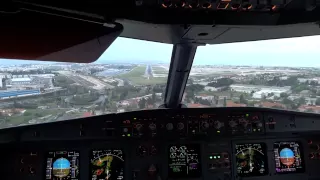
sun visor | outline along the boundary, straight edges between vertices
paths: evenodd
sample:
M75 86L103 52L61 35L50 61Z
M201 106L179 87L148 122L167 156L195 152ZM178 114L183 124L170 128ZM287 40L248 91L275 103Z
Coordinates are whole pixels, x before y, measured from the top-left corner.
M76 13L58 13L58 10L52 11L28 8L21 8L16 12L4 13L0 13L0 20L1 24L0 29L0 58L11 59L40 60L51 61L70 62L89 63L97 60L121 33L123 29L123 25L116 23L111 23L107 24L102 18L88 17L88 14L75 16Z

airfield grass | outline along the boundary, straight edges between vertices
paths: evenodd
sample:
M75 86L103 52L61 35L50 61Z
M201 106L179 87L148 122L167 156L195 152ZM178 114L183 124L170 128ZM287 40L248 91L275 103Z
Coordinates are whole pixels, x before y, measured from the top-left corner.
M153 67L152 66L153 73L158 74L168 74L168 70L165 69L165 68L157 66Z
M8 122L14 125L18 125L24 123L28 123L29 120L36 119L50 114L52 115L56 115L60 112L65 112L62 110L57 110L59 109L54 110L46 109L48 110L34 109L29 109L22 115L17 115L7 118L7 122Z
M165 77L150 77L148 80L148 78L144 76L146 68L146 65L142 66L140 66L136 67L129 72L124 74L117 75L116 77L118 78L125 79L136 85L148 85L165 84L167 80L167 78ZM153 69L155 68L153 67L152 67ZM160 69L163 70L163 68Z

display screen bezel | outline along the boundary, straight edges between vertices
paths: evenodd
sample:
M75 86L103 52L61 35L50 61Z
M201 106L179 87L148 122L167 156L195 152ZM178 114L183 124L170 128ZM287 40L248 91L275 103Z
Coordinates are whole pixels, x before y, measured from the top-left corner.
M47 150L44 154L45 156L45 160L43 164L44 164L44 179L46 180L50 180L46 178L47 173L47 162L50 154L49 153L53 152L57 153L55 152L75 152L79 154L78 159L77 157L78 161L78 165L77 178L70 178L67 180L80 180L81 178L81 159L80 161L81 156L81 152L78 150L64 150L66 149L59 150L49 149L51 150ZM51 180L54 179L54 176L52 171L51 174Z
M168 161L167 165L168 173L168 178L197 178L202 177L202 173L201 158L201 145L196 143L191 143L193 144L172 144L168 145L167 150L167 157ZM193 147L191 148L196 149L198 158L198 171L196 171L193 173L188 174L184 173L181 172L181 173L172 172L172 168L170 168L170 149L172 146L176 146L180 147L182 146L186 146L188 150L188 147Z
M299 141L278 141L273 143L273 150L276 151L274 150L279 147L276 147L277 144L284 143L294 143L299 145L300 156L301 160L301 168L296 168L296 171L285 171L281 172L277 171L276 167L275 167L275 172L278 174L287 174L304 173L305 171L305 160L303 154L303 150L302 143ZM276 166L276 163L275 158L276 160L275 151L274 153L274 160L275 166Z
M89 178L92 179L93 179L93 172L92 174L93 168L92 164L91 160L92 160L94 155L93 152L96 151L108 151L121 150L122 152L122 157L124 161L123 170L123 179L121 180L124 180L126 175L126 165L125 163L126 159L125 152L123 148L101 148L97 149L93 149L89 150Z
M237 143L234 145L235 155L234 153L235 163L235 170L238 176L241 177L251 177L264 176L268 175L269 171L269 167L267 151L267 147L266 143L262 142L250 142L246 143ZM263 160L265 164L265 171L262 173L257 174L253 173L240 173L236 170L238 169L237 163L238 159L237 158L237 146L242 145L255 145L253 144L258 144L260 145L263 152L264 153Z

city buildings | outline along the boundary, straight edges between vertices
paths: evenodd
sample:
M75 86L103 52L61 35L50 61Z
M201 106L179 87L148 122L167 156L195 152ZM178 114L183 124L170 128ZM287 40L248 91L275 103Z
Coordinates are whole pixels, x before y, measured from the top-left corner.
M280 94L283 93L290 93L291 91L290 92L291 87L289 86L282 87L274 86L269 86L251 85L238 84L234 84L230 86L231 91L241 92L251 94L252 92L252 98L257 99L261 99L268 96L275 96L280 97Z
M31 84L32 80L31 78L27 77L25 78L14 78L10 79L9 84L14 85L27 85Z

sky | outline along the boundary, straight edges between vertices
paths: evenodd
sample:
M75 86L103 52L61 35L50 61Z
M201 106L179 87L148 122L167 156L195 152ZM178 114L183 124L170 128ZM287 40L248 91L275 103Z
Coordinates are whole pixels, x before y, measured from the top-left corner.
M280 66L303 67L320 67L320 36L310 36L306 37L292 38L283 39L235 43L202 46L198 48L193 64L196 65L241 65L264 66ZM95 63L147 63L151 62L158 63L168 63L170 62L173 45L140 40L131 39L119 37L103 54ZM16 61L0 59L0 64L20 64L33 63L30 61Z

